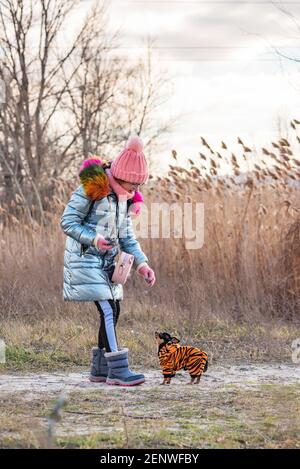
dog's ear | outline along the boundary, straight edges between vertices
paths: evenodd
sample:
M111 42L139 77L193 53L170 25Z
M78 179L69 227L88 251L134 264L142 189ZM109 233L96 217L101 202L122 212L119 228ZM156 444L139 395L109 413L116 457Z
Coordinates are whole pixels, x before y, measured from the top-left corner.
M173 336L171 342L175 344L180 342L180 340L178 338L174 337Z
M160 338L161 338L166 342L168 342L172 340L172 336L167 332L164 332L160 334Z

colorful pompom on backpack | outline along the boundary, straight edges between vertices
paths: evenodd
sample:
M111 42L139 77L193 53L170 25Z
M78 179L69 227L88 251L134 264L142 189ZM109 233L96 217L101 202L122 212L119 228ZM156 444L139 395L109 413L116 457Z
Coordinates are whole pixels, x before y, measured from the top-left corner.
M79 177L82 185L87 196L93 200L98 200L108 195L109 191L109 180L105 172L105 169L103 165L104 162L98 158L92 157L84 160L79 170Z

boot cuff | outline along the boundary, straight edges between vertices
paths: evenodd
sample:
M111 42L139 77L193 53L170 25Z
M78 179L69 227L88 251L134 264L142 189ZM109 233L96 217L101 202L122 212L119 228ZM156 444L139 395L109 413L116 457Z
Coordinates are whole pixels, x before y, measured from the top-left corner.
M95 346L93 348L92 346L92 351L96 351L94 352L101 350L99 347Z
M128 353L128 348L124 348L120 350L119 350L116 352L105 352L104 356L110 358L108 357L112 357L122 355L125 353Z

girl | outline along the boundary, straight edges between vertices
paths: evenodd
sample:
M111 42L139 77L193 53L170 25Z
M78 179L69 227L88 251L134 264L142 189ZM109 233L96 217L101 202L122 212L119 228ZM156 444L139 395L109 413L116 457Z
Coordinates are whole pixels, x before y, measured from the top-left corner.
M67 236L64 257L63 299L67 301L93 301L100 314L100 325L98 337L98 347L93 347L90 380L126 386L138 385L145 381L144 375L135 373L128 368L128 348L119 349L115 328L120 314L120 302L123 298L123 288L121 284L115 284L111 280L119 245L122 250L133 255L135 268L151 287L155 282L155 274L148 264L148 259L134 235L130 213L139 213L142 196L136 191L140 185L148 181L148 167L143 151L143 143L139 137L131 137L124 149L111 164L96 158L86 159L81 166L79 173L81 183L73 193L61 217L61 227ZM120 224L121 212L123 212L123 220Z

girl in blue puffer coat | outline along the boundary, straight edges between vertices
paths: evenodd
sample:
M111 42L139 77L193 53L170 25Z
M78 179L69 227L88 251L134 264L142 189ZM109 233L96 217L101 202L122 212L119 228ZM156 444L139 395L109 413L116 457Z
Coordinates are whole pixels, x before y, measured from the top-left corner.
M125 147L112 163L104 162L98 158L90 158L84 161L79 170L80 184L73 193L61 217L61 227L67 236L64 256L63 299L67 301L93 301L100 314L100 325L98 337L98 347L93 347L90 377L91 381L127 386L139 385L145 381L144 375L135 373L128 368L128 348L119 349L116 333L116 326L120 312L120 302L123 298L123 286L110 281L116 263L115 259L118 252L118 247L134 256L134 265L137 271L151 287L155 282L155 274L148 264L148 260L134 234L130 213L138 213L143 199L141 193L136 190L148 180L148 166L143 150L143 143L139 137L131 137Z

